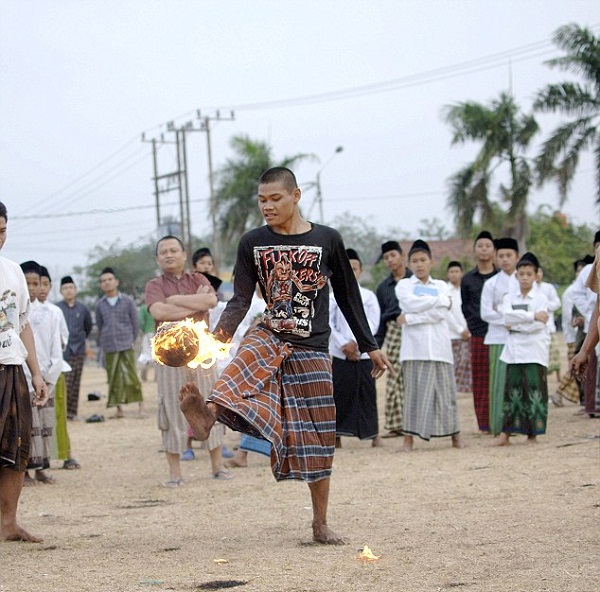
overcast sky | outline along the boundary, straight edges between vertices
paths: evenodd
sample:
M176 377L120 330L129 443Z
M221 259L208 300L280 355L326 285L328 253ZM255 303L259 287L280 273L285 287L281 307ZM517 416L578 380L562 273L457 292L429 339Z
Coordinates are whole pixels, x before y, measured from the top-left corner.
M230 139L239 133L271 144L275 159L300 153L314 153L320 160L297 166L298 183L307 188L320 169L326 223L347 211L386 231L395 227L415 237L421 220L437 218L450 230L454 227L447 207L447 179L473 156L473 146L450 146L450 132L441 115L444 105L470 100L488 102L510 87L523 110L529 111L534 93L546 83L573 78L571 74L549 69L543 62L559 53L550 38L559 26L572 22L600 31L600 9L597 0L422 0L318 1L66 0L0 0L0 198L9 209L9 237L2 254L18 261L34 258L61 275L86 262L88 253L97 244L144 242L156 232L151 148L140 136L169 138L166 123L195 121L197 108L206 115L234 110L235 120L213 124L213 163L216 170L231 156ZM210 230L207 202L209 193L206 134L188 135L192 233L205 236ZM583 159L565 211L575 223L598 224L598 210L594 208L594 164L590 157ZM534 191L532 205L558 206L555 187ZM174 148L166 144L159 153L160 173L175 171ZM163 195L163 214L177 215L176 194ZM559 120L540 114L541 142ZM308 187L302 194L305 214L314 201L316 189ZM310 218L318 221L318 208L313 207Z

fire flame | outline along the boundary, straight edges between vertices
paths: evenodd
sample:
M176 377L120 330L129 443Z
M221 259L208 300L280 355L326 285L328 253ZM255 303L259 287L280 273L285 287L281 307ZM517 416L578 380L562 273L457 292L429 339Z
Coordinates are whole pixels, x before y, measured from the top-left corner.
M208 369L220 359L226 359L233 344L220 342L208 331L208 327L204 321L197 322L190 318L177 322L169 322L160 324L152 341L152 358L162 365L175 366L187 365L192 370L199 366L204 369Z
M379 560L381 556L374 555L370 548L366 545L365 545L362 551L358 556L358 559L366 561L375 561Z

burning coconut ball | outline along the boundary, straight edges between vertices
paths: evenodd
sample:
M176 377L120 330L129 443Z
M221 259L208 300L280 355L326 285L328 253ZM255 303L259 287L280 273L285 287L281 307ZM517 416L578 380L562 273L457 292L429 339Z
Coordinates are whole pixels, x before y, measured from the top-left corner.
M160 363L172 367L181 367L186 365L196 358L199 352L199 338L197 332L191 327L179 322L168 322L160 325L153 339L153 352L154 358Z

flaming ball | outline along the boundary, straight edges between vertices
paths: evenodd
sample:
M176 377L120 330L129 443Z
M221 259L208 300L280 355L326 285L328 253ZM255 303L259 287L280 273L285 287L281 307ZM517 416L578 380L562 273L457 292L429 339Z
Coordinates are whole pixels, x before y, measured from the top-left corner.
M159 363L172 367L181 367L186 365L190 362L195 359L199 352L199 338L197 333L192 327L176 322L162 323L158 328L153 340L153 354L155 358Z

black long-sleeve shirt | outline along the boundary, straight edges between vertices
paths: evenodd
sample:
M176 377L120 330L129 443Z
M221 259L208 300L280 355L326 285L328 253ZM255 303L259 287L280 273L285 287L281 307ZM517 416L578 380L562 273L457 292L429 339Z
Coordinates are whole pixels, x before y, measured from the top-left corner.
M485 337L489 325L481 319L480 310L481 295L485 281L498 273L497 269L488 274L481 274L477 267L462 275L461 284L461 308L469 330L472 335L478 337Z
M234 283L234 295L225 308L214 333L231 337L249 308L257 281L267 306L262 326L272 331L283 340L296 345L321 351L328 351L330 330L329 321L329 285L331 284L336 301L348 322L362 353L379 349L370 329L363 307L358 284L352 271L340 233L331 228L313 223L311 229L305 233L290 235L282 235L265 226L250 231L241 238L238 250Z
M395 280L392 273L379 283L376 293L381 312L380 324L376 333L375 338L379 346L382 347L386 334L388 321L396 319L401 313L401 309L396 296L395 289L398 280ZM412 277L412 271L407 268L404 277L404 278Z

